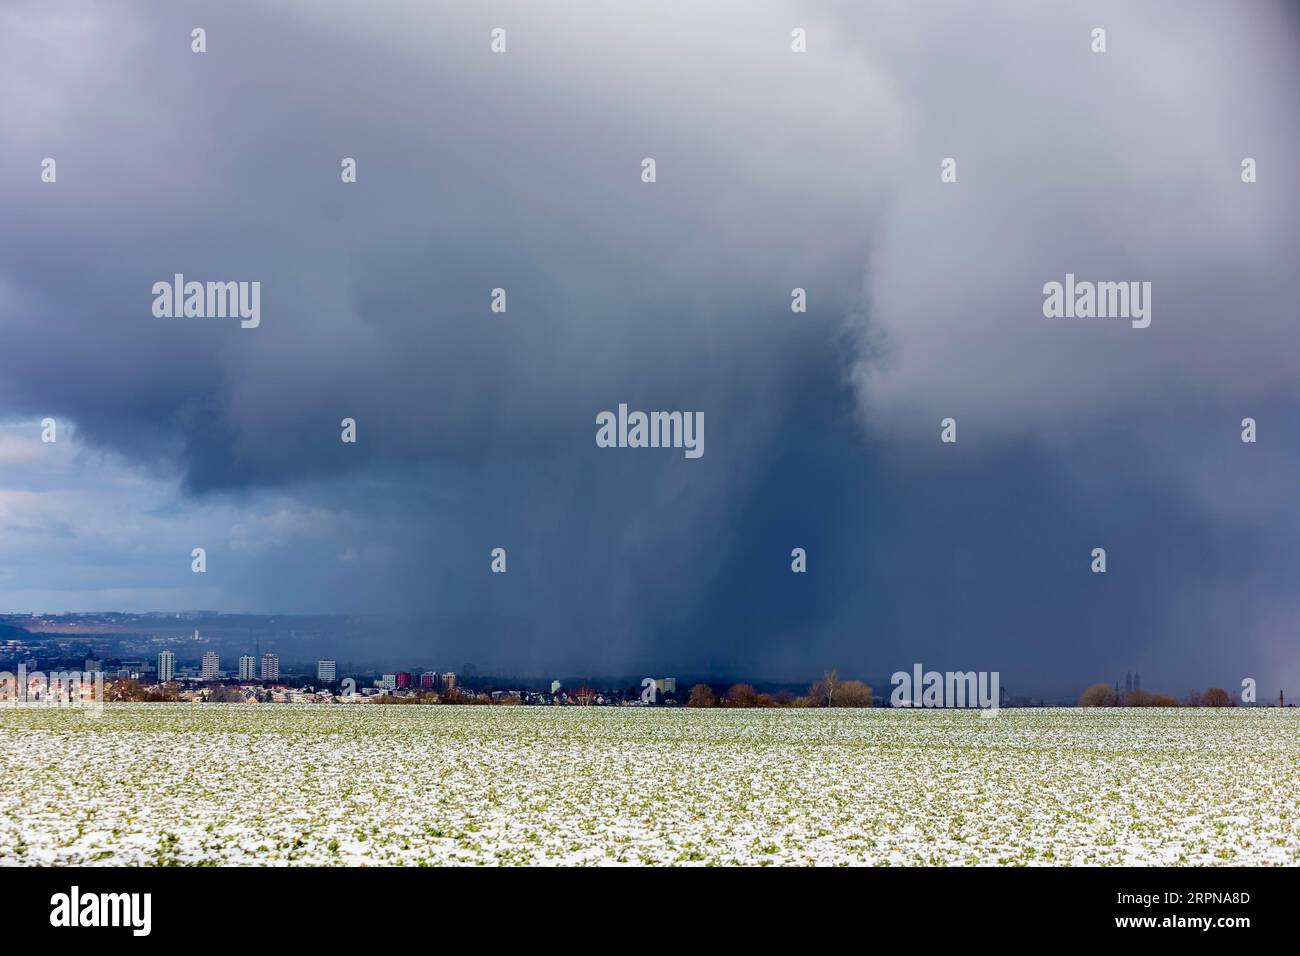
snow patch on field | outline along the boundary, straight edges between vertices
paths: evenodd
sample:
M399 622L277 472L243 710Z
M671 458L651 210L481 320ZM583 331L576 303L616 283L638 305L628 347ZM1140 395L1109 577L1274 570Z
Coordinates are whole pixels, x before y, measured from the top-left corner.
M0 711L0 865L31 864L1001 864L1300 864L1300 710L1005 710L993 721L968 711L667 710L599 708L180 705L122 704L94 720L74 711Z

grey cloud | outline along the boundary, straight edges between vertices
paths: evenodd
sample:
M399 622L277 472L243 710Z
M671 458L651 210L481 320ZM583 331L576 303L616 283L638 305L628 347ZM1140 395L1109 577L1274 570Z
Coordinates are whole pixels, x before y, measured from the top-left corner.
M1246 657L1294 681L1297 674L1273 636L1295 610L1277 579L1294 566L1295 510L1278 475L1294 474L1295 351L1285 347L1295 315L1288 268L1297 237L1294 180L1281 172L1296 151L1294 21L1265 4L1248 19L1228 6L1048 8L835 4L734 7L516 4L486 12L420 4L301 3L207 7L141 3L128 14L17 3L0 15L0 216L24 228L0 234L0 409L13 416L67 415L85 441L189 492L191 507L322 515L319 536L242 550L221 595L248 610L403 609L422 624L375 640L539 667L660 665L796 676L838 660L872 675L934 656L993 663L1022 685L1062 688L1133 664L1180 682L1216 678ZM1052 324L1040 315L1042 283L1066 273L1154 281L1153 328ZM705 411L709 450L699 462L594 448L594 414L619 403ZM149 285L173 275L263 282L263 327L151 317ZM1266 422L1269 441L1230 461L1243 406ZM1097 539L1108 541L1118 570L1101 584L1078 572ZM1092 59L1085 40L1094 20L1110 29L1111 53ZM960 418L959 452L937 447L938 417ZM814 573L795 579L786 557L794 544L809 546ZM1238 153L1261 159L1260 184L1236 183ZM510 547L508 578L485 574L490 547ZM958 157L960 185L939 188L938 159ZM512 52L488 55L487 30L507 25ZM35 179L43 155L60 159L57 187ZM810 29L810 54L788 53L791 26ZM220 511L227 542L257 525ZM1217 614L1202 613L1206 585L1227 586ZM810 314L788 312L793 286L810 289ZM337 441L342 416L359 420L358 446ZM210 53L190 54L188 31L203 22ZM341 157L358 158L359 183L338 183ZM508 289L508 315L487 312L489 290ZM1178 644L1189 620L1215 621L1190 638L1199 655ZM641 157L658 160L659 183L639 183ZM1240 504L1260 488L1275 521ZM1244 651L1222 651L1231 629Z

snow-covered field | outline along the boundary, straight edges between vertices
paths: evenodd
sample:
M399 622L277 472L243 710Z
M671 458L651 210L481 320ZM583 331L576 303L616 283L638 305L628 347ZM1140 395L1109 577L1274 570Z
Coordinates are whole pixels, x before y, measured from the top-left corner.
M959 712L748 710L672 710L485 707L113 704L97 719L76 711L0 710L0 864L164 863L305 864L535 863L992 864L1300 863L1300 710L1006 710L994 720Z

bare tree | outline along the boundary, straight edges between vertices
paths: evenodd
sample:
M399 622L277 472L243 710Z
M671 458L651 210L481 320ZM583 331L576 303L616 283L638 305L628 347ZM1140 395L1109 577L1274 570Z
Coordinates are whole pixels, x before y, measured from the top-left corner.
M827 706L833 706L836 700L836 696L839 690L840 683L837 670L832 669L823 675L822 682L826 690L827 698Z
M809 687L808 696L811 700L813 706L826 707L834 706L840 683L837 670L833 669L824 674L820 680L816 681Z
M836 706L858 708L870 708L873 704L873 692L870 686L858 680L850 680L839 684L836 693Z
M1078 703L1079 707L1106 707L1115 706L1118 702L1116 693L1108 684L1098 683L1087 688L1079 698Z
M709 684L697 683L691 689L687 706L699 708L708 708L715 707L717 703L715 696Z
M110 702L129 701L141 701L147 699L147 695L137 679L127 679L110 681L105 683L105 700Z
M1221 688L1213 687L1205 690L1202 700L1202 705L1206 707L1225 707L1230 705L1231 699L1227 691Z
M735 707L755 707L757 702L757 694L752 685L741 683L732 686L727 692L726 697L727 705Z

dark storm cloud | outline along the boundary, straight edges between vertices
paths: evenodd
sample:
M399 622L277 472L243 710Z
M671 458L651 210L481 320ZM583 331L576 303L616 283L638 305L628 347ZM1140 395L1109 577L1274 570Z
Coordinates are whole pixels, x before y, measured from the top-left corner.
M1002 669L1010 685L1057 691L1136 666L1155 684L1300 677L1278 634L1300 622L1285 580L1297 568L1290 476L1296 464L1294 318L1288 263L1296 244L1294 24L1265 4L1246 17L1223 6L1081 10L843 5L628 9L569 4L469 8L309 4L141 5L110 19L94 6L18 4L1 15L0 215L23 226L0 235L0 407L14 417L67 416L84 440L185 485L196 508L216 500L254 510L272 494L298 503L232 535L226 595L247 610L403 610L422 624L374 641L530 669L680 668L796 677L833 663L874 677L911 664ZM1053 324L1041 316L1041 284L1067 273L1155 283L1153 328ZM261 281L263 325L152 317L149 287L173 275ZM596 449L595 414L618 406L705 412L706 455ZM1268 440L1243 447L1235 423L1254 414ZM1242 187L1236 164L1258 153L1262 182ZM41 185L34 173L42 156L59 159L59 184ZM959 445L939 447L938 418L959 418ZM938 159L958 157L959 185L939 187ZM511 52L490 56L486 32L507 26ZM510 549L507 576L485 573L493 546ZM1089 28L1109 27L1106 57L1087 53ZM1088 552L1108 547L1110 574L1087 574ZM809 55L787 52L793 25L810 30ZM810 574L788 572L793 546L809 548ZM809 289L809 315L789 313L792 287ZM337 441L343 416L359 421L356 447ZM209 53L189 53L191 27L207 28ZM358 159L358 183L339 183L341 157ZM489 291L508 291L508 314L488 313ZM659 182L639 182L641 157L657 159Z

